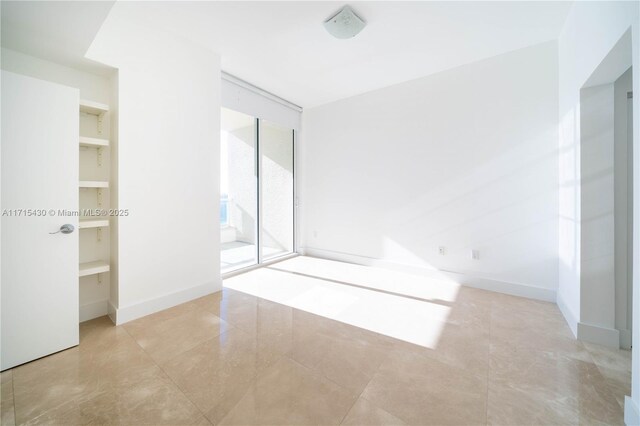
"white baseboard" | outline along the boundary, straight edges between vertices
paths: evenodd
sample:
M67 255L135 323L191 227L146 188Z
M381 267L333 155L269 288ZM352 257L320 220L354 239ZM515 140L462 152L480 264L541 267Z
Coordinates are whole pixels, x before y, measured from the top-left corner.
M222 290L222 283L220 280L213 282L207 283L164 295L128 306L113 308L113 312L109 315L116 325L120 325L125 323L148 315L195 299Z
M627 426L636 426L640 425L640 416L637 404L633 400L630 396L625 396L624 411L624 421Z
M571 330L576 339L578 335L578 321L576 317L572 311L567 305L559 293L556 302L559 308Z
M403 272L429 276L439 275L443 275L454 280L459 283L466 286L517 296L556 303L556 292L555 290L518 283L514 283L496 280L453 271L447 271L390 262L385 260L338 252L328 250L305 247L300 249L300 254L326 259L396 270Z
M107 309L108 302L106 299L101 301L93 302L80 306L79 313L79 321L82 322L86 321L103 316L108 315L108 307Z
M577 326L577 338L580 340L598 344L616 349L620 347L620 334L618 330L579 322Z
M108 312L107 314L111 320L114 324L117 324L116 318L117 310L117 309L114 304L110 301L108 301L108 305L107 308Z
M595 343L614 348L629 348L631 343L631 333L627 330L620 331L615 329L605 328L589 324L579 322L573 312L568 307L559 293L557 300L557 304L566 321L575 337L580 340Z
M627 350L631 349L632 338L632 334L630 330L619 330L620 336L620 348L623 349L627 349Z

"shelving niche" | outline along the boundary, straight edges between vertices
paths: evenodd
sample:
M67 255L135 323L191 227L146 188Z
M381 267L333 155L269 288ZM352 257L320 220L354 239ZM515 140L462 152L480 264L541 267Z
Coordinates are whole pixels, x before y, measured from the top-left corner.
M80 126L79 149L79 208L80 214L79 227L79 245L80 262L78 271L80 290L87 289L90 295L96 293L103 293L108 294L108 289L109 273L111 269L109 228L111 224L111 218L107 216L82 215L89 210L108 210L109 206L110 166L110 150L111 146L108 133L109 105L89 100L79 100Z

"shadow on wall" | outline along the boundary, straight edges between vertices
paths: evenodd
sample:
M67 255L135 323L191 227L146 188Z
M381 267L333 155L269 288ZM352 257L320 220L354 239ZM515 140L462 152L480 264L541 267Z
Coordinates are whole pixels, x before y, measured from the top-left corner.
M428 263L438 264L440 269L449 269L499 278L499 273L514 276L525 276L529 268L556 268L552 250L546 254L550 257L541 262L532 262L526 251L513 252L520 248L516 242L526 238L534 243L539 232L548 233L553 230L556 216L553 208L539 208L557 192L557 185L546 178L540 179L539 173L557 162L557 150L534 154L527 152L527 142L520 149L515 148L477 167L458 179L417 197L411 202L395 206L393 216L400 217L401 212L412 212L412 216L397 223L388 221L382 225L388 240L405 249L413 247L412 253ZM399 253L387 244L383 244L384 258L396 258ZM440 244L447 245L446 259L430 248ZM472 248L484 254L482 263L476 264L471 257ZM499 264L491 259L510 257L509 262ZM535 139L528 143L535 144ZM418 236L415 229L420 229Z
M306 248L347 253L396 263L455 272L555 291L558 277L558 216L557 49L554 43L544 43L441 73L305 111L303 156L305 243ZM479 259L472 259L472 250L479 251ZM444 247L445 255L439 254L439 247Z

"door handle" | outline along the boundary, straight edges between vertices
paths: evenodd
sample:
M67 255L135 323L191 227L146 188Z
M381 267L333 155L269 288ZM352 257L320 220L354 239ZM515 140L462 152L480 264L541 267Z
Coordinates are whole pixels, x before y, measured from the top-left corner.
M55 232L51 232L50 234L55 234L59 233L68 234L72 233L74 230L75 229L73 225L69 224L65 224L61 226L59 230Z

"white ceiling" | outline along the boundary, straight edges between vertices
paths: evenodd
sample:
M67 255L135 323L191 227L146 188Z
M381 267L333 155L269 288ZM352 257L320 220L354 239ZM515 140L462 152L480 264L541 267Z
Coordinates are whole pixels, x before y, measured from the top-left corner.
M33 56L96 73L102 74L108 71L104 65L97 64L83 57L100 27L108 15L115 1L65 1L61 2L37 1L7 1L3 0L1 4L1 27L2 47L26 53Z
M303 107L310 107L438 72L485 58L557 38L570 8L570 2L349 2L357 14L367 22L367 27L354 39L340 40L330 37L321 24L347 3L345 2L118 2L112 7L125 9L132 17L174 33L221 54L223 70ZM62 4L54 14L44 9L56 8L60 3L23 3L7 7L2 1L2 46L61 62L77 61L78 52L88 47L112 3L79 2Z

